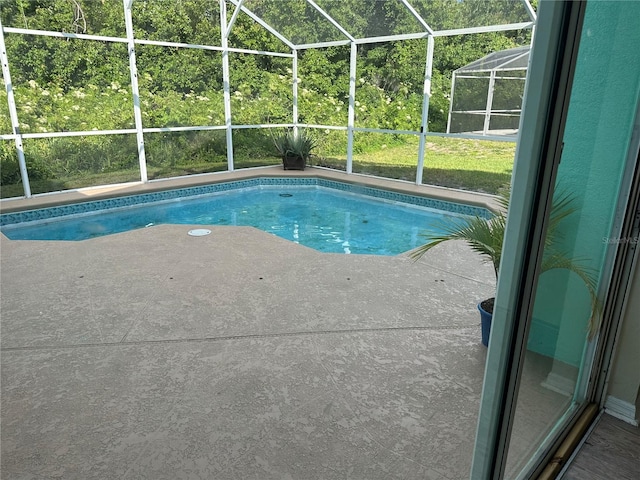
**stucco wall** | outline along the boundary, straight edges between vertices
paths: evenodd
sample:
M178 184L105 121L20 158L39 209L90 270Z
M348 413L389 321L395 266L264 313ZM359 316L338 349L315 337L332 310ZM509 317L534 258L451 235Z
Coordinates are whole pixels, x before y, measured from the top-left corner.
M626 307L621 330L616 347L612 369L608 387L608 395L623 403L617 407L628 407L628 413L618 412L625 416L633 415L636 421L640 418L640 261L637 261ZM607 402L611 405L611 399Z
M640 2L604 1L588 2L565 132L562 159L558 172L558 190L571 192L575 199L576 213L569 218L562 232L562 247L573 258L581 259L596 271L601 272L608 246L604 239L610 237L614 211L616 207L620 183L626 161L636 109L640 96L640 30L637 25L640 14ZM530 349L572 365L579 365L582 357L589 314L589 304L586 290L575 275L554 271L541 275L529 344Z

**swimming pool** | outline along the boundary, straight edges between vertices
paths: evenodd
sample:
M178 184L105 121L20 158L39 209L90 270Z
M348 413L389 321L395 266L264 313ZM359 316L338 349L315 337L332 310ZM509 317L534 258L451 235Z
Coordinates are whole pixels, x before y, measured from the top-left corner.
M7 237L14 240L81 240L160 224L219 225L252 226L286 239L324 252L387 255L397 255L425 242L421 235L427 232L438 232L443 223L467 215L489 216L487 209L333 181L311 178L261 178L111 199L23 212L0 215L0 228Z

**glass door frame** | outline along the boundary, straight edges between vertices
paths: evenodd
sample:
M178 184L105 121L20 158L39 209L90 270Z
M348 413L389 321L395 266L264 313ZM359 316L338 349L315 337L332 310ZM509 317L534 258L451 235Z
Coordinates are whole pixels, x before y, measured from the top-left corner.
M512 180L511 197L494 312L471 474L472 479L503 478L508 446L515 411L517 396L533 309L535 287L539 273L557 168L561 157L563 136L586 2L578 1L542 1L539 6L538 23L532 49L524 103L524 109L519 130L520 134ZM563 423L569 423L581 413L582 409L577 409Z
M471 475L473 479L503 479L526 349L547 226L563 145L572 87L585 12L595 1L569 0L562 1L540 0L539 20L531 57L512 184L512 192L486 368ZM640 234L640 100L640 86L633 76L635 106L627 102L626 120L620 125L629 132L616 140L625 150L620 175L609 228L613 244L606 248L599 291L603 307L601 328L588 347L584 369L579 375L575 399L580 400L564 412L517 478L539 474L570 429L586 422L585 418L603 405L616 339L619 335L621 317L629 292L630 280L640 261L637 239ZM625 35L616 22L610 24L598 33L603 38L614 33ZM620 18L630 18L626 9L619 12ZM583 83L577 82L575 88L577 97ZM613 102L608 112L619 114ZM589 65L584 56L578 67ZM632 43L628 48L615 51L633 52ZM639 70L636 63L629 79ZM585 56L589 51L589 42L585 42ZM590 23L584 32L591 36ZM627 32L632 25L626 21Z

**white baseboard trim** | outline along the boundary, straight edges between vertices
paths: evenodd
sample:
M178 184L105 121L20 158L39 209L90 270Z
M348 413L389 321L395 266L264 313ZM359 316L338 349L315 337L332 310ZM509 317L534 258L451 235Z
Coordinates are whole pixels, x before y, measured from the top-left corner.
M555 392L561 394L565 396L571 396L574 392L576 383L575 379L569 378L565 376L552 371L548 374L546 378L541 385L546 388Z
M608 395L606 399L604 407L607 414L617 418L637 427L639 424L637 418L635 405L612 396Z

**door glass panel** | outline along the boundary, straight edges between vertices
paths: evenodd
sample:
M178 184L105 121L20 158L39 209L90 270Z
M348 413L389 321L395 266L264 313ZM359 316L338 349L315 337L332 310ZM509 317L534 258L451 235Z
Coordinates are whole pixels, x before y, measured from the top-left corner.
M587 5L563 141L564 147L556 179L553 207L549 219L540 275L538 281L506 465L505 478L515 478L525 474L541 452L545 450L578 407L586 401L586 382L591 362L590 346L598 331L598 315L593 315L593 294L605 268L606 251L619 241L611 231L640 88L640 63L631 45L640 45L635 18L640 18L640 2L592 2Z

